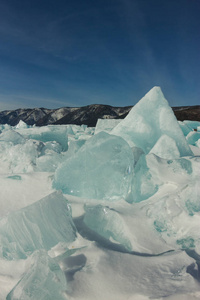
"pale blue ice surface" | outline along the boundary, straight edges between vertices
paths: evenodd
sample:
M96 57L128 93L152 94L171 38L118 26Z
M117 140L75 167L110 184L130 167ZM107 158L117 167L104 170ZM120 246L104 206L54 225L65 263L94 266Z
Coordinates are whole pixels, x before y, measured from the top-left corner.
M125 199L130 192L134 161L134 157L131 148L122 138L108 134L104 132L100 132L92 137L71 157L58 167L56 171L53 186L55 188L64 192L62 193L93 199L99 199L114 200L123 198Z
M25 273L20 280L7 296L5 300L40 300L38 299L47 300L63 300L67 298L64 295L67 288L66 278L55 259L51 258L45 250L39 250L35 251L31 258L31 264L29 269Z
M112 293L120 286L120 291L128 287L129 293L123 297L130 298L137 292L153 298L170 296L170 293L183 292L199 291L198 272L200 241L199 237L200 207L199 201L200 159L192 153L189 146L199 148L199 133L193 130L199 128L199 122L184 121L178 123L159 87L155 87L138 102L124 120L100 120L96 129L78 125L47 126L39 128L21 122L16 126L0 125L0 173L7 178L5 182L12 186L12 182L24 185L23 172L51 172L50 182L53 177L53 187L57 191L34 203L19 210L14 210L0 219L0 261L9 263L23 261L31 265L11 287L6 300L65 299L64 293L70 285L70 296L80 300L77 289L84 293L87 300L87 289L98 290L102 299L105 291L111 289ZM71 282L66 283L65 275L58 264L58 260L49 256L51 252L61 258L61 265L67 264ZM70 258L58 254L59 243L72 247L66 253ZM3 268L0 268L0 283L12 277L12 269L7 277L3 275ZM103 283L99 290L99 281L105 278ZM15 190L11 194L15 202ZM88 299L97 299L95 294ZM7 201L5 192L1 195ZM190 288L185 282L190 282ZM99 276L102 271L103 277Z
M174 149L176 144L177 150L170 153L169 149L170 147L170 143L167 148L163 147L160 149L159 154L162 157L166 157L167 154L169 158L177 158L177 154L183 156L192 155L192 153L180 127L173 112L159 87L155 87L147 93L131 110L125 119L122 120L111 132L112 134L123 137L131 146L135 146L141 148L146 154L149 153L159 140L162 138L166 140L166 136L168 138L167 142L162 142L166 144L166 143L171 142Z
M48 196L32 204L17 211L12 212L0 219L0 257L10 260L15 259L24 259L35 251L41 249L49 250L54 246L60 242L71 242L75 240L76 236L76 230L72 218L70 205L60 192L54 192Z

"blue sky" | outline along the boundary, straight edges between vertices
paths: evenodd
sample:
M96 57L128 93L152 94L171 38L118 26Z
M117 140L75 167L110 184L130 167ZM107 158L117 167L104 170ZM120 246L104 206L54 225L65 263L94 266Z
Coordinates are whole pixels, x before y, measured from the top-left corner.
M80 106L97 103L118 106L134 105L141 98L155 85L160 86L171 106L188 105L200 105L200 17L200 0L194 0L72 0L17 0L0 0L0 110L13 109L27 107L39 107L56 108L66 106Z

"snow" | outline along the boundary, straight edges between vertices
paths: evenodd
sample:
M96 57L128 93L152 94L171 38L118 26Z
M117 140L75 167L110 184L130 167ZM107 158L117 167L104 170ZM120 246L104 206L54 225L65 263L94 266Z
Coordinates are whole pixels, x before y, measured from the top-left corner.
M181 300L200 299L200 240L199 235L200 213L200 153L199 122L189 121L177 122L160 88L155 87L133 108L124 120L100 120L95 128L73 125L60 125L39 127L28 126L21 120L17 126L0 125L0 285L0 300L7 300L62 300L66 299L77 300L141 300L158 299Z

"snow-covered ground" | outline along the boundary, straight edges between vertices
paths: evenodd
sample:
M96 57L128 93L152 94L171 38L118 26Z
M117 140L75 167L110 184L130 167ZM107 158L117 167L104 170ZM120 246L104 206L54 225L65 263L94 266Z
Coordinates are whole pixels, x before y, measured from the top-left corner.
M65 299L78 300L104 300L191 299L200 299L200 154L200 122L178 122L159 88L155 87L138 102L124 120L100 120L95 128L72 125L60 125L40 127L28 126L21 121L17 126L0 125L0 300L15 300L61 300Z

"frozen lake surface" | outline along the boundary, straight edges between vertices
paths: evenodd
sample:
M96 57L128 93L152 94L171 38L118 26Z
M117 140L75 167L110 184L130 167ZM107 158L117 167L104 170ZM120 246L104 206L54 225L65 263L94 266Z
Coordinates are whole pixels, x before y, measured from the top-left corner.
M41 127L29 126L21 121L17 126L0 125L0 300L61 300L65 299L78 300L108 300L187 299L200 299L200 132L200 122L188 121L178 122L162 93L160 87L153 87L132 109L124 120L98 120L96 128L73 125L52 125Z

